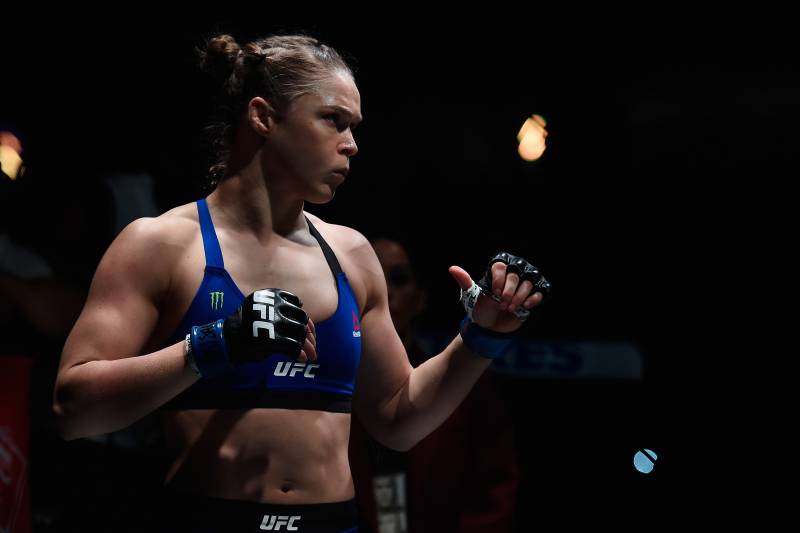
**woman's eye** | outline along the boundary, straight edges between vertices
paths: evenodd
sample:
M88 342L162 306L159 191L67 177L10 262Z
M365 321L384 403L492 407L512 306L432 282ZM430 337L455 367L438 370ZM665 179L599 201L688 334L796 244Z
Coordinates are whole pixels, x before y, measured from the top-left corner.
M347 128L347 124L341 121L338 115L332 114L334 115L326 115L324 118L329 121L333 123L333 124L338 130L342 131Z

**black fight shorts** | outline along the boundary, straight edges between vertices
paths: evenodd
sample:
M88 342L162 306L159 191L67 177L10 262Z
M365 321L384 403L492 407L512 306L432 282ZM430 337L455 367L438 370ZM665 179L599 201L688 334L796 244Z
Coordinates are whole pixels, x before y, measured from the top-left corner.
M266 532L333 533L358 533L357 510L355 500L332 503L292 505L285 505L223 499L164 490L161 507L152 521L155 530L160 532L181 533L256 533Z

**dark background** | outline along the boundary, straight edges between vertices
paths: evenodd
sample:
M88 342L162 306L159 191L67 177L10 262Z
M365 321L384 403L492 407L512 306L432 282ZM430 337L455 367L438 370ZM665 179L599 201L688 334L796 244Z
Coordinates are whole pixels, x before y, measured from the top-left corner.
M330 204L307 208L326 220L354 227L369 237L392 235L407 243L432 297L426 319L433 328L454 329L461 312L447 267L458 263L477 277L492 254L506 248L530 259L548 276L556 291L526 334L532 338L634 342L645 358L645 378L636 382L503 379L503 390L513 415L525 475L520 495L521 512L553 517L596 504L624 513L626 498L643 498L660 510L659 499L703 501L706 491L735 495L756 457L745 442L762 440L751 426L757 378L738 384L739 374L775 366L767 351L753 351L744 339L768 311L759 295L772 292L771 253L784 247L790 199L784 191L795 174L800 72L796 57L797 39L781 13L717 13L699 19L696 12L646 13L582 13L554 18L533 12L434 18L412 12L351 12L350 5L321 18L278 16L254 5L233 15L179 17L140 13L128 6L88 13L50 13L45 21L29 17L4 25L0 123L22 134L27 173L3 208L12 232L32 242L75 284L87 283L112 235L104 231L109 204L99 180L116 172L147 172L153 176L161 209L197 199L207 163L200 133L210 110L192 49L218 30L232 33L242 42L269 32L306 31L354 58L364 120L355 135L360 149L349 177ZM548 149L538 162L524 163L516 153L516 132L533 112L547 118ZM630 468L633 452L644 446L660 451L662 463L649 478ZM81 238L58 233L66 204L87 207Z

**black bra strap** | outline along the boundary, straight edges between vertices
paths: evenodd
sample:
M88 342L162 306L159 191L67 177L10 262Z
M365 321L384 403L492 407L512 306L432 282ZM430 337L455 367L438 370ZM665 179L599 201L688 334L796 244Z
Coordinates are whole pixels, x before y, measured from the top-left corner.
M335 276L342 272L341 267L333 251L318 231L312 224L310 220L306 217L309 227L311 233L319 243L328 264Z

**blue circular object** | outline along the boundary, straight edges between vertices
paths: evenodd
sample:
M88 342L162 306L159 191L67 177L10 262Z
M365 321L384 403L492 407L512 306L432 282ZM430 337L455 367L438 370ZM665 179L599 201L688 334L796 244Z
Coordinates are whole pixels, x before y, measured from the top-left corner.
M645 449L642 451L638 451L635 455L633 461L635 468L640 472L644 474L648 474L653 471L657 459L657 455L651 450Z

